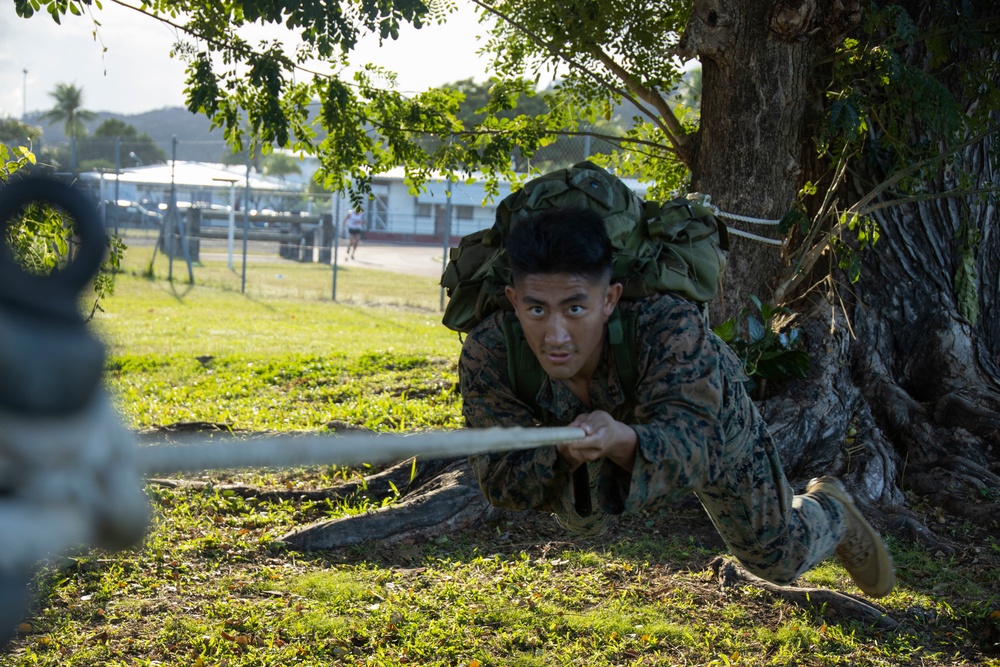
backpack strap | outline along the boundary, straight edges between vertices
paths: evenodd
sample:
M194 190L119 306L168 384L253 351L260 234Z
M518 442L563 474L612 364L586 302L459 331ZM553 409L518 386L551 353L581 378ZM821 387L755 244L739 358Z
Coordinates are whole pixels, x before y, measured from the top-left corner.
M523 335L523 329L517 318L505 315L501 319L501 327L506 345L508 378L515 394L522 402L531 407L534 416L542 423L546 423L546 412L534 402L545 379L545 373Z
M639 380L637 363L636 334L636 327L637 313L633 311L623 312L616 308L608 322L608 340L614 358L618 376L627 399L631 402L635 402L635 390Z

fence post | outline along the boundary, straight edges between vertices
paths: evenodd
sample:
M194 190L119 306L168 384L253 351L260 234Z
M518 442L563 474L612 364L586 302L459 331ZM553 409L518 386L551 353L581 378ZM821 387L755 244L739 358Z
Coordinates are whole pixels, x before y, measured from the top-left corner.
M241 293L245 293L247 256L249 213L250 190L249 179L251 166L249 152L249 147L245 148L246 166L246 172L245 193L243 205L244 214L243 219L242 260L241 283Z
M331 193L331 202L334 206L332 225L333 233L332 266L332 301L336 301L339 254L340 220L340 198L339 193Z
M120 210L118 202L119 198L119 186L121 171L120 151L121 145L121 136L115 137L115 173L116 177L114 191L114 205L112 209L114 212L114 230L115 236L119 236L119 220Z

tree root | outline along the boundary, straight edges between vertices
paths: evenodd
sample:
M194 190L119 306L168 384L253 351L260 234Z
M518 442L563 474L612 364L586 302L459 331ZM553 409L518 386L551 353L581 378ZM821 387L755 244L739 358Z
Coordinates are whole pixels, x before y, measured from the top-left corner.
M958 427L966 429L981 438L994 439L1000 434L1000 409L997 397L983 391L970 396L963 392L954 391L939 397L934 408L935 418L942 425L954 428Z
M255 498L262 501L275 502L294 500L311 500L315 501L340 499L353 496L380 499L397 496L402 496L447 468L455 459L434 459L419 462L414 467L414 459L410 458L371 475L323 489L263 489L259 487L236 484L216 484L207 481L164 478L149 478L146 482L168 488L184 488L201 490L209 488L229 493L246 499Z
M1000 478L990 470L964 457L950 456L939 460L933 468L911 472L907 477L907 485L931 504L957 516L969 519L983 526L996 525L1000 516L1000 503L993 501L1000 492Z
M901 624L889 616L877 606L859 597L823 588L806 588L776 585L752 574L733 560L719 556L709 564L723 592L733 587L749 585L763 590L803 608L815 611L841 619L858 621L885 630L893 630Z
M912 541L923 544L932 553L941 553L947 556L951 556L957 553L957 549L952 545L941 539L921 521L915 513L902 506L891 506L884 508L886 513L895 516L892 520L888 522L888 529L898 536L904 537Z
M439 471L396 504L367 513L316 523L286 534L280 540L299 550L336 550L369 543L384 545L431 540L441 535L461 530L488 516L491 509L480 490L470 467L464 459L450 461L444 469Z

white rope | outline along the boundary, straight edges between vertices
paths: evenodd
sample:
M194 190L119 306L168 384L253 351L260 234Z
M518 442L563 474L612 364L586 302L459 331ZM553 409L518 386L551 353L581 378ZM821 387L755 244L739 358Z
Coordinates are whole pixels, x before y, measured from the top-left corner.
M0 410L0 485L7 493L0 501L0 535L4 536L0 556L0 572L28 570L35 561L79 543L86 543L110 549L119 549L139 541L145 532L149 516L148 500L142 489L142 478L137 469L135 436L121 425L120 418L104 392L98 392L93 401L78 413L64 416L27 416Z
M760 225L767 226L777 226L782 220L765 219L725 212L720 210L716 214L720 217L737 221Z
M711 209L717 217L753 224L768 226L777 226L782 220L764 219L721 211L717 206L711 203L711 194L692 192L687 195L687 199L697 202ZM768 238L730 227L728 227L729 232L734 235L762 243L775 246L783 246L783 241L779 239Z
M539 428L496 428L470 429L447 432L431 432L408 435L396 434L372 435L359 434L337 435L279 435L251 441L221 442L219 438L201 436L185 439L187 444L155 444L139 448L139 467L145 474L201 471L215 469L249 467L295 467L323 464L354 466L366 463L380 463L400 461L418 455L429 458L464 456L493 452L526 449L576 440L585 436L580 428L561 427Z
M142 474L208 470L224 468L305 466L319 464L348 466L399 461L418 455L430 458L466 456L491 452L519 450L581 439L585 433L577 427L472 429L404 435L335 434L279 435L252 440L200 436L173 439L183 444L156 443L137 448L134 436L121 425L120 419L104 392L100 392L86 409L70 416L28 417L0 410L0 488L6 493L0 500L0 535L5 536L0 552L0 573L29 572L37 560L82 543L118 550L140 541L148 523L149 505L142 488Z
M783 246L783 240L764 237L737 229L729 227L728 232L733 235L745 238L762 243L775 246Z
M687 199L697 202L711 209L716 216L737 221L768 226L777 226L782 221L779 219L766 219L726 212L719 209L716 205L711 202L711 195L706 193L692 192L687 195Z

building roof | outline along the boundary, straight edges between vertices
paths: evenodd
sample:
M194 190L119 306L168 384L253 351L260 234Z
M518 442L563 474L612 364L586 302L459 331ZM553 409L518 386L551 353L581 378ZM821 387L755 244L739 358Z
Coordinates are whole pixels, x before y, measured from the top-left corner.
M211 163L177 161L172 163L141 166L122 169L117 178L120 183L131 183L145 185L170 186L172 183L179 187L205 187L228 188L232 181L241 188L246 185L246 168L242 166L233 166ZM249 177L249 187L255 190L301 190L301 185L252 174ZM103 177L104 181L113 183L116 179L116 173L89 172L79 175L83 180L99 180Z

